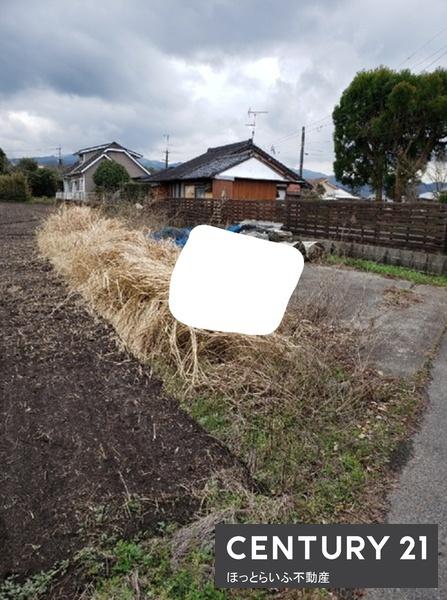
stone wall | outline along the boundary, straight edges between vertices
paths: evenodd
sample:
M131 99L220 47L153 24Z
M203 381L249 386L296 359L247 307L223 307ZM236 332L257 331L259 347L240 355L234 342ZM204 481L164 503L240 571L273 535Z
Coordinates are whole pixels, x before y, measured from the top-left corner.
M447 255L439 253L428 253L388 247L330 240L317 240L323 244L327 253L376 261L380 263L406 267L415 269L429 273L438 274L447 274Z

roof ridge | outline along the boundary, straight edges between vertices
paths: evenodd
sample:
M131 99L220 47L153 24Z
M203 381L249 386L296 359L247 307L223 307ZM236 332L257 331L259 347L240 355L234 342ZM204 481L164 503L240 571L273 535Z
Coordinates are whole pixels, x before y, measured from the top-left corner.
M247 146L247 147L254 146L253 140L250 138L247 140L243 140L239 142L235 142L230 144L226 144L219 146L214 147L210 147L207 149L207 153L210 152L214 152L219 151L225 149L229 152Z
M308 186L304 179L299 177L298 174L262 149L258 146L254 144L253 139L243 141L216 147L210 148L205 152L181 164L171 168L160 171L152 176L149 180L156 181L166 181L200 179L214 178L218 174L236 165L245 161L254 156L281 174L285 179L301 183Z
M85 147L77 150L75 154L79 155L91 152L105 151L109 149L118 148L123 150L134 156L134 157L143 158L142 154L130 149L115 141L114 141L94 146Z

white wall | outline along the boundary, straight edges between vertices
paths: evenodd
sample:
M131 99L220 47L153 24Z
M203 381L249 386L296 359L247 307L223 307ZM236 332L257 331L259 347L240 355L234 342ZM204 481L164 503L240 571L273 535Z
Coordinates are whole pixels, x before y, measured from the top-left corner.
M219 179L232 179L236 178L255 179L275 181L285 181L285 179L270 167L265 164L255 157L252 157L243 162L220 173L216 178Z

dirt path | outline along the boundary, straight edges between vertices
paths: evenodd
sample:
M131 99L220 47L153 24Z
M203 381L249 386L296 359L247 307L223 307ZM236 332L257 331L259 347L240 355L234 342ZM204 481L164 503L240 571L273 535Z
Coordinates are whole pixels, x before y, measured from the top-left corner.
M148 376L135 361L118 351L109 327L86 313L79 300L67 297L66 290L47 264L37 256L34 232L39 220L51 209L41 206L0 204L0 320L2 332L0 339L0 579L12 573L24 576L49 567L82 546L96 532L127 534L168 521L184 522L191 517L196 505L187 491L193 483L199 485L216 469L233 464L233 459L169 399L162 395L159 383Z

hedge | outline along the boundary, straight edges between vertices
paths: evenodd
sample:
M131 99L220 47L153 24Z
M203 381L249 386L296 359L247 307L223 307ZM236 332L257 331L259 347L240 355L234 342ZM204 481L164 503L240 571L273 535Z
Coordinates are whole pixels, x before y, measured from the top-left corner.
M22 173L17 172L15 173L0 176L0 201L11 202L25 202L31 200L31 193L26 178Z
M148 183L140 182L129 182L122 185L120 189L120 197L125 200L132 202L143 201L152 195L152 185Z

